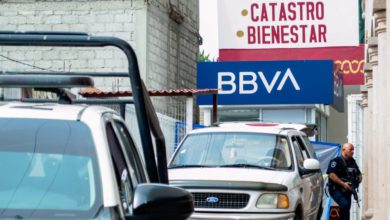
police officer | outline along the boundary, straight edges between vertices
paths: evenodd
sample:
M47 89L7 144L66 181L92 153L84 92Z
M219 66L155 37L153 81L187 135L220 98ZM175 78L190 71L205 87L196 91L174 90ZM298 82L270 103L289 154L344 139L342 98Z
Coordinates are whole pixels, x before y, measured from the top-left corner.
M354 148L353 144L349 143L345 143L342 148L341 156L333 159L329 162L327 173L329 177L329 192L332 198L336 201L339 206L340 210L339 214L341 220L349 220L350 218L351 197L352 193L352 181L354 181L356 187L361 181L361 174L360 170L353 157L354 152Z

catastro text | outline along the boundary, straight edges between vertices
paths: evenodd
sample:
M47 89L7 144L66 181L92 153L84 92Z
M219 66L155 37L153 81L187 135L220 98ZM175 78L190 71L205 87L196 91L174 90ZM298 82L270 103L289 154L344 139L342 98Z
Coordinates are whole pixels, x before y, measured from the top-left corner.
M327 43L327 26L323 21L325 18L325 8L324 3L320 1L312 2L301 2L291 2L287 3L281 2L275 3L277 2L253 3L250 7L250 17L253 24L247 27L247 34L248 44L270 44L313 43Z

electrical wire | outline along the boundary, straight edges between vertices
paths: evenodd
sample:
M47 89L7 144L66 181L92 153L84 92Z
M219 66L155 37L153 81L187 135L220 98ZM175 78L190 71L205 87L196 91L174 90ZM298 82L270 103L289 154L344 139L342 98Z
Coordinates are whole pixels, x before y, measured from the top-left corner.
M58 71L46 68L44 68L30 64L14 59L11 58L4 55L0 54L0 58L1 57L7 60L20 64L31 67L35 69L38 69L46 71L57 72L64 72L62 71Z

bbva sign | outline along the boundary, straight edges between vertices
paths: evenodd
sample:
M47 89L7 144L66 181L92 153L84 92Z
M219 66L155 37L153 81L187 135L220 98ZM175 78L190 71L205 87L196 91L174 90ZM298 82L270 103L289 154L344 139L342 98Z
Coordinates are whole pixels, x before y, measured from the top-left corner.
M263 72L260 71L256 73L254 72L239 72L239 77L238 81L239 89L239 94L252 94L257 92L259 84L257 82L257 78L259 77L261 82L260 85L263 85L266 89L266 91L270 94L273 90L281 74L281 71L277 71L269 83ZM235 93L237 89L236 78L234 72L218 72L218 84L219 94L231 94ZM278 91L282 90L288 78L293 85L295 90L300 90L300 87L298 83L290 69L288 68L278 85L276 90ZM231 89L225 89L224 86L230 86ZM246 89L245 86L251 87Z
M201 89L218 88L218 104L227 105L264 104L331 104L333 99L333 62L330 60L317 60L315 61L269 61L247 62L199 62L197 76L197 88ZM198 96L198 105L209 105L212 103L210 97L204 96Z

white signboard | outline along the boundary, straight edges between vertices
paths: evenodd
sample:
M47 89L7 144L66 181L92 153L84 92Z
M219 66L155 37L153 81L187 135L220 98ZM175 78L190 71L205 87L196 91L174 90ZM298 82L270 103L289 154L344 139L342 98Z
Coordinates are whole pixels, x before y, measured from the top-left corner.
M301 48L324 47L349 46L359 46L358 0L252 0L218 0L219 49L253 49L276 48Z

